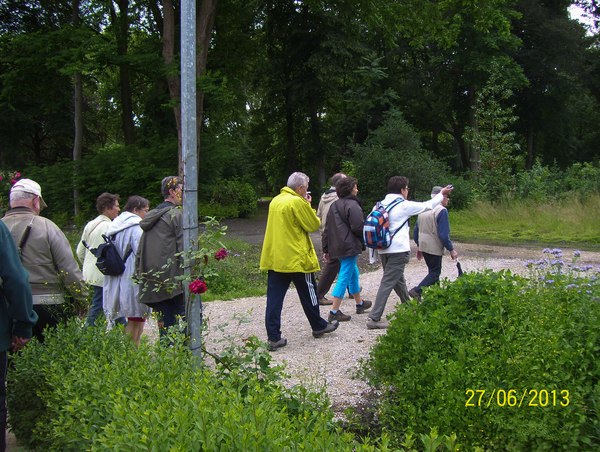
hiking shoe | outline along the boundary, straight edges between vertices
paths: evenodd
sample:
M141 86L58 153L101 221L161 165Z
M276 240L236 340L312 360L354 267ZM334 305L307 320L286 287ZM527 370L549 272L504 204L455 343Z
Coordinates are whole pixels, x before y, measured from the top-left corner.
M339 324L338 320L333 322L329 322L327 326L324 329L320 330L313 330L312 334L314 338L321 338L324 334L333 332L334 331L338 328Z
M419 294L416 290L416 288L413 288L409 290L408 294L414 299L415 297L420 303L422 300L421 294Z
M328 299L325 297L320 297L318 300L318 304L323 306L332 305L333 303L333 301Z
M371 308L373 304L372 301L367 300L363 300L363 303L360 305L356 305L356 314L361 314L365 312L367 310Z
M328 318L329 323L337 320L339 322L350 321L351 317L350 315L346 315L340 310L338 310L336 314L335 314L330 311Z
M268 343L270 351L275 351L279 348L283 347L287 345L287 339L283 338L282 338L278 341L274 341L268 340Z
M367 322L367 328L370 329L387 329L389 325L389 323L388 322L384 320L376 321L368 317Z

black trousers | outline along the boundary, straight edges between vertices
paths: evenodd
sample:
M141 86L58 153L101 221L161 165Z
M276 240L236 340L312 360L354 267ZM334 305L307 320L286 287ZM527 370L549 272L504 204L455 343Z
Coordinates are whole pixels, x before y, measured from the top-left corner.
M323 298L329 291L339 272L341 265L339 259L331 259L327 264L320 276L317 288L318 298Z
M321 317L315 286L315 282L314 273L282 273L269 270L268 275L267 302L265 318L265 324L269 341L270 340L274 342L281 340L281 315L284 298L291 282L293 281L305 314L310 324L313 331L318 331L327 327L328 322Z

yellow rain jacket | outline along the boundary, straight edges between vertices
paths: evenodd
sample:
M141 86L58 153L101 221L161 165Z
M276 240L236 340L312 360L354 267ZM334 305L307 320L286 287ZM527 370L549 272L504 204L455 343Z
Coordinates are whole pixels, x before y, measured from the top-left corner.
M260 270L271 270L282 273L312 273L320 270L317 256L309 233L314 232L319 228L320 222L315 211L305 199L288 187L284 187L276 197L270 202L267 225L261 257Z

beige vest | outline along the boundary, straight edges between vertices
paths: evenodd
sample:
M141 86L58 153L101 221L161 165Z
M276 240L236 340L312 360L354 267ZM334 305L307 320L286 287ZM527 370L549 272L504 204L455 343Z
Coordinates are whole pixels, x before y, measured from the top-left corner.
M444 247L438 236L437 219L439 213L445 208L440 204L433 209L433 210L422 213L418 215L418 230L419 250L422 252L434 255L442 256L444 253Z

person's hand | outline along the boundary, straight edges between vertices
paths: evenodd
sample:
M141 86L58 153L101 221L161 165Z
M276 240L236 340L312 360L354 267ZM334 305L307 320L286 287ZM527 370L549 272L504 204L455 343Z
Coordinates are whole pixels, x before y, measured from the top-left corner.
M324 261L328 263L330 262L330 258L328 253L324 253L323 256Z
M307 192L306 197L305 196L306 201L310 204L312 202L312 198L311 194Z
M457 252L455 250L451 250L453 251L450 251L450 255L452 259L452 260L456 260L458 255L457 256Z
M417 260L422 260L423 258L423 253L419 250L417 250L416 255Z
M450 185L448 185L442 189L440 193L443 195L449 195L452 191L454 187Z
M16 336L17 335L12 335L12 340L11 351L15 352L23 348L30 339L28 339Z

